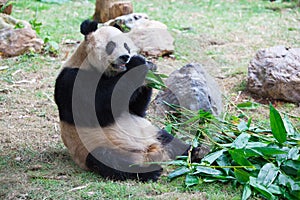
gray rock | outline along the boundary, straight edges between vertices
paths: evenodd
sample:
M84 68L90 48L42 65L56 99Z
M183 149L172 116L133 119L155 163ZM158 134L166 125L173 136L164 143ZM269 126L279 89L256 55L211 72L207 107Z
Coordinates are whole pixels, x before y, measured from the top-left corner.
M300 102L300 48L287 48L283 46L277 46L261 50L257 52L255 56L250 62L248 69L248 90L253 93L259 95L263 97L281 100L298 103Z
M140 53L145 54L143 55L157 57L167 55L173 53L175 48L174 45L174 39L170 33L169 33L166 25L158 21L150 20L146 14L140 13L131 13L133 14L124 15L116 18L103 24L106 25L113 26L119 29L132 39L135 44L139 49Z
M133 14L123 15L118 17L114 19L110 20L103 25L106 25L113 26L119 29L123 32L128 32L134 27L140 23L141 23L143 19L149 19L148 15L143 13L131 13Z
M127 33L126 33L133 41L138 48L139 48L141 53L148 56L152 56L156 57L165 55L170 54L174 52L174 39L168 31L166 25L158 21L151 20L147 19L142 19Z
M222 96L220 91L218 85L211 76L208 75L200 64L195 63L191 63L171 73L167 80L165 82L167 89L159 92L154 101L154 107L156 114L161 115L165 115L166 111L173 110L168 106L164 102L171 104L179 105L190 110L197 111L200 109L211 112L212 114L217 115L221 114L223 106L222 103Z
M12 17L8 15L4 14L0 14L0 55L7 57L13 56L17 56L26 52L31 51L39 52L41 49L43 45L43 40L39 39L36 34L34 30L32 30L31 26L28 22L20 20L15 19ZM21 27L19 28L15 28L17 24Z

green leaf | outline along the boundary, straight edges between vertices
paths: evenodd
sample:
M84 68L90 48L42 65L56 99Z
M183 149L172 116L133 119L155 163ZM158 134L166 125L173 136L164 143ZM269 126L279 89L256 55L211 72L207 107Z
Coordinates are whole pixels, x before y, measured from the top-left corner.
M294 127L290 120L289 119L287 115L284 115L283 122L288 135L291 136L295 135L296 132Z
M245 102L237 104L237 107L241 109L255 109L259 107L260 105L260 104L253 102Z
M246 146L246 148L261 147L266 147L267 145L267 144L260 142L248 142Z
M186 160L171 160L173 161L169 161L167 164L171 165L180 166L185 166L187 164ZM176 157L177 159L179 158L177 157Z
M231 181L236 179L235 178L235 177L230 176L226 176L216 175L217 176L212 176L206 177L202 180L205 182L214 182L216 181L221 182L227 182L231 180Z
M196 168L196 172L192 173L195 174L197 174L202 173L212 175L219 175L224 174L220 171L215 169L209 168L211 167L197 166Z
M248 184L246 184L243 189L242 198L242 200L246 200L250 197L252 192L251 191L250 185Z
M266 199L271 200L275 199L275 196L269 191L268 190L266 187L257 182L257 179L254 177L250 176L250 180L249 182L252 187L253 187L265 197Z
M198 116L201 120L203 118L206 119L213 119L216 117L210 112L206 111L202 109L201 108L198 112Z
M278 179L279 184L290 188L293 191L299 191L300 193L300 183L299 181L297 182L293 180L290 176L283 174L279 174Z
M277 194L278 195L282 194L282 192L279 186L277 185L272 184L268 187L268 191L272 193L273 194Z
M216 161L219 166L230 166L231 164L231 163L226 155L222 154ZM229 168L222 168L222 171L223 169L226 173L228 175L231 169Z
M219 158L226 150L224 149L217 151L209 154L204 157L201 161L204 163L212 164L215 160Z
M252 118L253 117L249 118L247 124L247 126L249 129L252 121Z
M285 186L292 185L294 184L294 180L290 177L284 174L280 173L278 177L278 180L279 184Z
M240 132L241 132L245 131L249 129L249 127L248 127L246 122L242 120L238 125L237 127Z
M170 134L172 133L172 126L173 128L172 124L168 124L164 129Z
M241 169L239 169L235 168L234 170L234 174L237 180L241 183L245 183L249 181L250 174L247 172Z
M278 174L279 170L275 165L271 163L268 163L264 165L260 170L257 178L257 182L258 182L263 185L267 187L268 187L273 183L276 178Z
M245 155L239 153L239 151L233 150L229 150L229 152L233 160L237 163L242 166L253 166L253 164L246 159Z
M161 90L166 87L162 79L162 77L165 77L165 75L157 74L153 72L150 70L149 70L146 77L147 84L148 86L156 89Z
M300 181L295 182L297 181L295 181L293 185L291 185L291 189L294 191L298 191L300 194Z
M240 154L244 156L245 158L254 157L252 156L257 156L261 155L262 156L262 154L259 154L261 153L255 151L252 149L235 149L234 151L238 154Z
M188 187L195 185L197 185L199 182L199 178L196 176L194 176L189 174L187 175L186 176L185 181L185 185Z
M170 179L172 179L176 177L180 176L189 172L190 172L190 169L189 168L184 166L185 167L182 167L178 168L169 174L168 177Z
M196 137L193 139L192 145L194 148L199 146L197 145L199 144L198 141L198 137Z
M292 147L288 153L288 159L297 160L299 160L299 155L300 157L299 152L299 147L293 147L293 149Z
M288 160L284 162L281 166L281 168L286 174L296 176L300 176L300 161Z
M270 123L272 132L275 139L280 143L284 143L286 141L287 137L287 132L284 125L283 121L278 111L270 104Z
M246 133L243 133L239 135L233 142L231 147L233 148L240 149L244 148L247 144L251 136L250 135Z
M271 147L253 147L255 148L251 148L254 150L260 153L261 153L266 156L269 156L281 154L287 154L287 152L278 148L278 149Z

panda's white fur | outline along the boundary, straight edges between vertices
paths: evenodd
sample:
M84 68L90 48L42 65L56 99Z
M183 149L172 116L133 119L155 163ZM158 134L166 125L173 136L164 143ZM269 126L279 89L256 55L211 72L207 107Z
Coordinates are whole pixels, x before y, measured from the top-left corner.
M151 124L144 116L151 97L152 89L144 85L140 86L132 95L129 102L129 110L123 110L117 117L112 117L112 110L110 102L112 102L112 93L119 80L132 69L136 69L135 67L142 65L141 69L145 69L142 76L142 85L145 78L146 70L149 66L143 57L137 55L137 49L131 40L116 28L107 26L97 29L97 24L86 21L81 24L81 31L85 36L85 40L82 41L74 53L63 65L63 69L56 80L55 91L55 101L58 106L60 121L61 134L63 142L68 149L73 159L81 168L96 171L105 177L121 180L127 179L156 180L159 176L161 172L161 167L154 164L149 164L149 162L161 162L173 159L178 155L186 155L190 148L190 146L173 137L165 131L159 129ZM81 124L75 123L74 113L72 105L73 101L73 89L79 73L86 74L90 76L99 76L99 82L97 86L96 96L92 95L87 95L83 92L76 97L83 107L85 103L96 104L96 113L98 118L96 125L89 123L89 113L84 112L80 119L88 122ZM89 78L78 82L84 88L89 89ZM140 81L137 77L133 77L133 82ZM126 83L122 83L121 87L126 90ZM200 151L193 151L195 155Z
M166 161L170 159L167 152L162 148L161 144L157 139L158 128L154 126L147 120L141 117L130 115L126 113L116 120L115 124L104 128L98 127L94 128L78 127L64 122L60 122L61 134L64 143L68 149L73 159L81 168L86 169L85 160L89 152L91 152L96 148L100 146L103 147L128 152L132 152L130 156L134 156L135 164L143 165L148 162L159 162Z
M125 35L118 29L114 27L110 26L103 26L86 36L86 39L80 43L74 54L69 58L63 66L64 67L79 68L87 70L93 67L101 72L105 73L109 76L113 75L118 72L112 65L120 55L127 55L131 57L137 54L138 49L135 45L132 40ZM117 45L112 53L108 56L105 49L108 41L113 41ZM122 46L126 43L130 49L130 53L124 46Z

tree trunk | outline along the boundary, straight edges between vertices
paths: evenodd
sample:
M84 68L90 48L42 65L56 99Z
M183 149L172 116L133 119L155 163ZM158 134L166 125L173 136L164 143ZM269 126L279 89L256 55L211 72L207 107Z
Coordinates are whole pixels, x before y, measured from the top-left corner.
M129 14L133 12L133 7L131 1L127 0L120 1L114 0L96 0L96 7L95 12L93 17L95 21L97 21L101 23L103 23L111 19L113 19L119 16Z

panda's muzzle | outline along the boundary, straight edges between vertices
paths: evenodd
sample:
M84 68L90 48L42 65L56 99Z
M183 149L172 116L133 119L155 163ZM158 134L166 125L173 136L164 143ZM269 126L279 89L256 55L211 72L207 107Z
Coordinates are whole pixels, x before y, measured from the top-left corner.
M126 65L129 61L130 57L129 55L122 55L120 56L111 64L113 69L116 71L120 72L128 70L127 69Z

